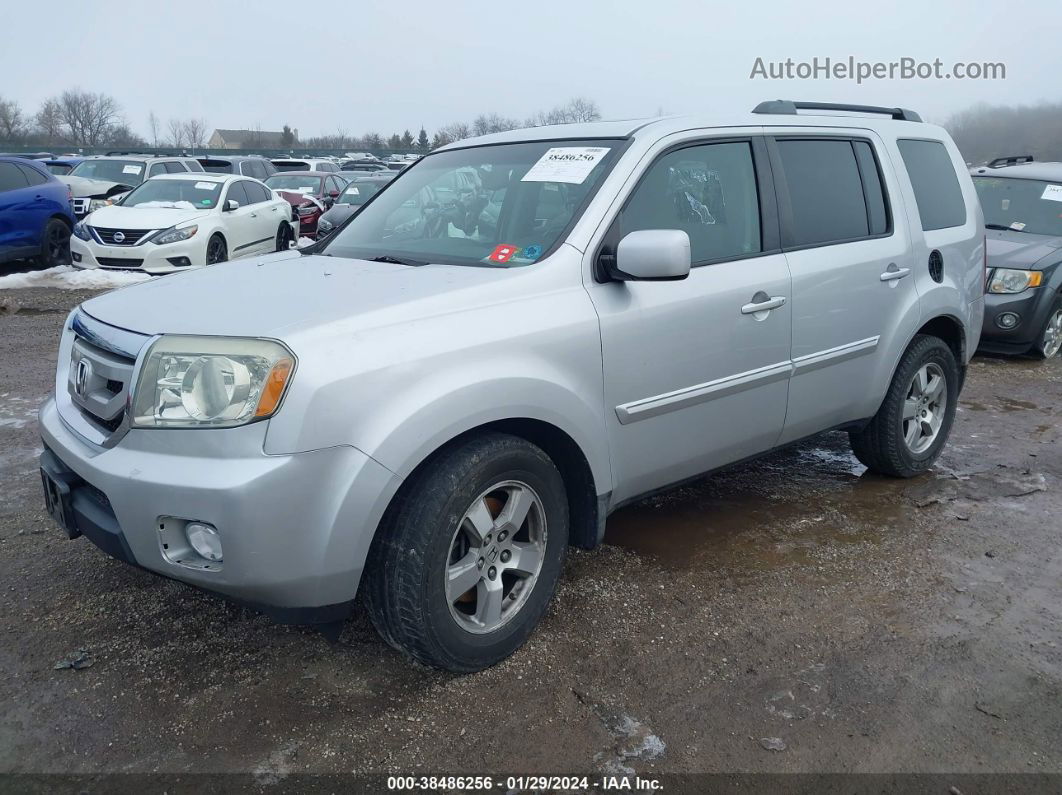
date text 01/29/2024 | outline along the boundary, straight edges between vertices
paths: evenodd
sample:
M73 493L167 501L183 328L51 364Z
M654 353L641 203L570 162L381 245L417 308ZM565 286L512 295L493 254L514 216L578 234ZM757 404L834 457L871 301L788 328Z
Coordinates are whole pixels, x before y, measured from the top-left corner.
M488 775L480 776L452 776L390 776L387 780L387 790L392 791L426 792L447 791L487 791L503 788L507 791L543 790L552 791L584 792L593 789L605 791L630 791L653 792L663 788L660 780L638 776L614 775L593 778L586 776L564 776L536 775L497 777Z

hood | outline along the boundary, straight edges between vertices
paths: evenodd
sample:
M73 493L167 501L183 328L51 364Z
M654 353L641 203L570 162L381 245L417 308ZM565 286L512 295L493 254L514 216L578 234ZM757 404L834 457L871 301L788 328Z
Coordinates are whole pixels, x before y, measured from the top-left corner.
M89 215L84 221L89 225L107 228L128 229L164 229L177 225L181 225L204 217L209 213L194 209L146 208L115 206L107 206L99 209Z
M70 187L73 197L78 198L106 198L115 193L121 193L130 191L136 186L102 180L91 179L75 176L62 175L56 178Z
M355 210L360 209L361 205L340 204L336 203L321 216L322 220L327 220L335 225L342 223L353 214Z
M999 267L1021 269L1038 269L1054 264L1058 258L1059 250L1062 246L1062 238L1045 235L1034 235L1026 233L1004 230L987 230L987 242L988 268Z
M144 334L165 334L259 336L286 339L298 332L343 321L344 335L358 330L405 323L430 316L449 313L498 300L498 287L503 281L530 275L528 268L501 269L434 264L418 267L317 255L300 255L296 250L258 257L251 257L155 279L98 296L82 304L84 311L102 322Z
M303 193L294 190L278 189L274 189L279 196L293 206L297 206L308 203L316 204L319 209L323 209L323 203L319 198L310 193Z

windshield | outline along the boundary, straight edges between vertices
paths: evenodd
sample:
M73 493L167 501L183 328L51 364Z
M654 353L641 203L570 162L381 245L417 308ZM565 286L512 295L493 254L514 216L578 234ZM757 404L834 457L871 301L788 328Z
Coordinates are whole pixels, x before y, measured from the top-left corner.
M70 172L70 176L74 176L118 183L133 186L139 185L144 179L145 163L138 161L114 160L86 160L74 167Z
M508 267L532 264L550 251L576 218L613 163L621 141L572 141L529 142L454 150L430 155L400 175L322 248L325 254L366 259L383 256L445 264Z
M284 190L306 194L315 194L320 193L321 178L312 176L300 175L277 174L266 179L265 184L273 190Z
M337 200L337 204L358 205L363 204L385 184L387 184L381 181L377 182L362 181L352 183L345 189Z
M1009 178L975 177L974 182L984 213L986 225L1034 234L1062 236L1062 184L1030 179Z
M153 179L147 181L127 195L121 204L125 207L183 209L197 209L208 210L216 207L220 195L221 183L213 181L198 181L190 179Z

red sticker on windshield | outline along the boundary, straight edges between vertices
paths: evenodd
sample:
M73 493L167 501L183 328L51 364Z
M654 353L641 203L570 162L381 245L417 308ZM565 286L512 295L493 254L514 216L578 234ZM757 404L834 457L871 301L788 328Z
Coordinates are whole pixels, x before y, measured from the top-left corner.
M493 262L504 263L508 262L518 251L518 247L505 244L503 244L496 247L489 256L488 259Z

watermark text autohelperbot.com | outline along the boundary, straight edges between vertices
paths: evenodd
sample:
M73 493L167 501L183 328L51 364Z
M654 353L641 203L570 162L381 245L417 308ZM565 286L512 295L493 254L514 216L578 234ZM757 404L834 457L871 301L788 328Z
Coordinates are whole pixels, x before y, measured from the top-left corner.
M956 62L947 64L938 58L929 61L906 57L891 61L865 61L849 56L845 58L816 57L802 61L789 58L782 60L773 60L757 57L749 74L750 79L777 80L807 80L816 79L853 80L857 83L873 80L1006 80L1006 64L1001 62Z

